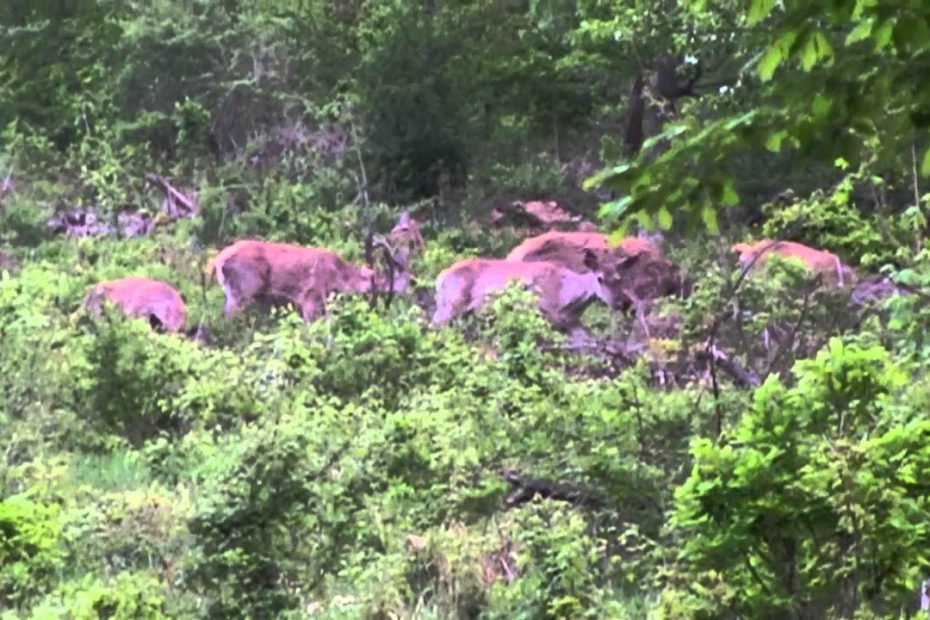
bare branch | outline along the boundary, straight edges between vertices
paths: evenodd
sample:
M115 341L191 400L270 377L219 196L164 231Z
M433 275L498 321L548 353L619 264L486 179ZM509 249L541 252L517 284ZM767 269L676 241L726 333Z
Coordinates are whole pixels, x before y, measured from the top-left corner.
M604 508L607 502L606 498L600 491L577 484L558 483L543 479L536 479L526 478L520 470L508 469L501 472L501 478L516 489L505 501L505 507L511 508L530 501L537 495L543 498L566 502L576 505L582 505L591 508Z

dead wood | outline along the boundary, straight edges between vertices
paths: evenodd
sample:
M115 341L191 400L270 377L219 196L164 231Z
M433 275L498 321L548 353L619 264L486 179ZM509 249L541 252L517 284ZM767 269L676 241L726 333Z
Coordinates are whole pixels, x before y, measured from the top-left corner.
M591 508L604 508L607 503L606 497L598 490L585 486L572 483L559 483L544 479L530 478L525 477L521 471L516 469L506 469L501 474L501 478L515 488L505 501L505 508L511 508L530 501L537 496L547 499L566 502Z
M196 216L199 212L195 192L183 192L175 187L163 177L154 173L146 173L145 178L146 187L155 187L164 192L165 196L161 208L166 214L169 221Z

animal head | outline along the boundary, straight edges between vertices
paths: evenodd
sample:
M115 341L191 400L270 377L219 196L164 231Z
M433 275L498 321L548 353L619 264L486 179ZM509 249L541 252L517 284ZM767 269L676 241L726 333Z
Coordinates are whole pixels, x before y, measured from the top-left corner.
M366 240L366 260L368 267L364 269L363 278L368 278L370 283L366 292L372 292L385 293L389 295L406 292L412 282L412 278L409 267L410 261L410 247L401 240L399 248L385 237L381 235L377 235ZM381 251L383 270L375 269L375 250Z
M619 273L621 261L615 261L592 249L584 249L582 253L582 263L591 276L587 278L570 278L569 281L577 281L582 287L578 294L580 298L589 299L593 296L599 299L611 308L615 308L620 302L619 293L614 274Z
M625 310L635 306L649 305L655 299L668 296L688 296L691 291L691 282L684 277L678 265L659 255L647 252L628 255L609 253L601 253L600 269L604 279L604 285L611 290L615 300L614 307Z
M395 260L402 264L405 269L409 269L412 257L422 251L424 247L424 243L419 222L409 215L409 211L405 210L401 214L397 223L387 236L387 240Z

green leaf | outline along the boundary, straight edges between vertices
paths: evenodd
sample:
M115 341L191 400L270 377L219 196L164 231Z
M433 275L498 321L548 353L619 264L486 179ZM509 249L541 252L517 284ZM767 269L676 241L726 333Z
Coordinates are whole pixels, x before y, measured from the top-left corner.
M775 5L775 0L751 0L748 12L747 19L750 25L756 24L762 20L770 14Z
M826 117L830 112L832 108L832 101L819 92L814 98L812 105L812 111L815 117L822 119Z
M888 18L874 31L873 38L875 42L875 50L880 52L883 48L887 47L891 40L896 20L895 18Z
M832 47L823 32L815 31L806 40L801 51L801 64L804 71L810 71L818 62L822 62L832 61L833 55Z
M758 68L758 73L760 78L763 82L768 81L773 77L775 71L782 61L783 57L781 48L776 44L769 47L766 51L759 63Z
M928 148L923 157L920 170L921 170L921 175L926 177L930 175L930 148Z
M739 201L739 196L735 189L731 178L726 178L723 184L721 201L723 205L728 207L735 206Z
M673 222L673 218L671 213L666 206L662 206L657 213L657 220L660 230L667 231L671 229Z
M775 153L780 152L783 141L788 134L787 130L781 130L769 134L766 140L766 148L770 151Z
M640 228L646 229L648 230L653 228L653 220L650 214L644 211L639 211L635 213L634 212L633 216L639 224Z
M634 163L625 163L601 171L592 176L584 180L583 187L586 191L600 186L613 187L622 186L626 178L632 174L634 167Z
M713 205L706 204L702 207L701 214L702 221L710 233L716 233L719 229L716 210Z
M598 216L602 218L622 218L633 202L633 197L628 195L619 199L603 204L598 212Z
M868 38L872 32L874 23L872 19L868 18L860 21L852 31L847 36L845 40L845 45L848 46Z

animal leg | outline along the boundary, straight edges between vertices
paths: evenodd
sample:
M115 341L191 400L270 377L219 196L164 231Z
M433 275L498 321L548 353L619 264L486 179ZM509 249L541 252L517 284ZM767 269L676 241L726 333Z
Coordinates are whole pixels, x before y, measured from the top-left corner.
M440 280L437 284L435 300L437 305L431 321L434 326L439 326L444 324L468 310L467 301L471 292L465 283L460 280L456 274L450 274Z
M236 314L238 313L241 308L237 294L228 281L223 287L226 296L225 311L225 317L227 320L232 318Z
M646 320L647 307L647 303L643 301L637 301L635 304L635 309L636 317L643 329L647 340L651 340L651 336L648 324Z
M834 255L834 260L836 272L838 277L838 283L840 287L844 287L844 279L842 267L841 263L838 257Z
M261 274L257 273L251 265L238 263L234 260L230 260L221 267L223 288L226 295L225 315L227 319L231 318L252 302L262 292L264 281Z
M320 295L311 294L305 296L300 306L301 315L304 322L310 322L326 313L326 306L325 299Z

